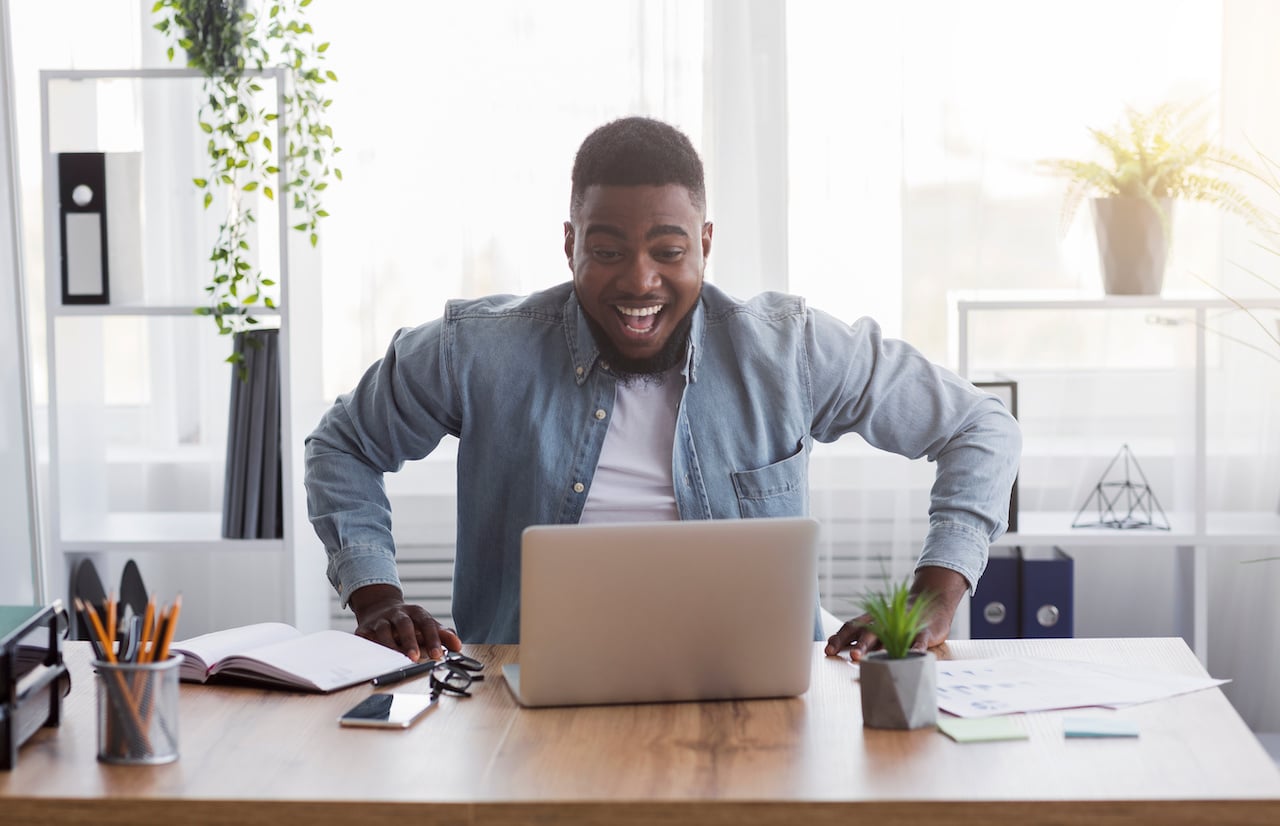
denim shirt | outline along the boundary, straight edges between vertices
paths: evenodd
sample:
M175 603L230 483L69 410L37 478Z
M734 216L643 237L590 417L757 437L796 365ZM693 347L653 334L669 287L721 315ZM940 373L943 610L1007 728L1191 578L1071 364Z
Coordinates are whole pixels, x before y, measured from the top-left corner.
M456 627L464 642L518 643L522 529L530 525L579 521L608 428L618 380L600 355L570 282L526 297L501 296L448 302L443 318L396 333L384 358L370 367L353 391L339 397L307 440L305 480L310 518L329 556L328 575L345 605L353 591L371 584L398 584L390 512L382 476L430 453L447 433L457 437L457 540L452 607ZM813 441L830 442L852 431L880 449L937 462L926 541L916 566L941 566L960 572L973 588L985 568L989 543L1005 531L1008 500L1020 453L1020 431L999 400L934 364L905 342L885 338L870 318L849 326L789 295L765 293L744 303L705 283L691 323L671 462L680 519L744 518L804 515L808 513L808 457Z

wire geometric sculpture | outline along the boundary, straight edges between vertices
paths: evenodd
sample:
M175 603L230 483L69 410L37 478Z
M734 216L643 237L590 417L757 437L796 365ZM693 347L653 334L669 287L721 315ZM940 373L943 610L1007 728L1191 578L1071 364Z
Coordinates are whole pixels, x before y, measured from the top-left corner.
M1072 527L1106 527L1116 529L1143 529L1171 530L1168 520L1129 446L1125 444L1111 461L1073 521ZM1107 477L1122 456L1124 460L1124 481L1107 481ZM1085 511L1091 509L1091 503L1096 503L1098 518L1097 522L1082 522L1081 518ZM1132 482L1131 469L1141 481L1141 486ZM1157 513L1162 524L1157 523L1154 518Z

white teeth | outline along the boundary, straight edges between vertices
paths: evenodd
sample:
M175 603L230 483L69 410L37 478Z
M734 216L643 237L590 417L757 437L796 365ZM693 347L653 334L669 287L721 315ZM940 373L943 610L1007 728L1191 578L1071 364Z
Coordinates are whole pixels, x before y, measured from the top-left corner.
M656 314L662 309L663 305L655 305L643 308L617 307L620 312L625 315L635 317L642 317Z

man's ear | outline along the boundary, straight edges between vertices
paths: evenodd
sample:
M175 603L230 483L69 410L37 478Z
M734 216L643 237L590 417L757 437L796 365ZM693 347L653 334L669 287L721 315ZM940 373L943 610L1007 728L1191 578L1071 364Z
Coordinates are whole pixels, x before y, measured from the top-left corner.
M704 260L708 258L711 251L713 231L714 228L712 222L708 221L703 224L701 238L702 248Z
M567 260L571 270L573 269L573 256L575 235L571 221L565 221L563 225L564 229L564 249Z

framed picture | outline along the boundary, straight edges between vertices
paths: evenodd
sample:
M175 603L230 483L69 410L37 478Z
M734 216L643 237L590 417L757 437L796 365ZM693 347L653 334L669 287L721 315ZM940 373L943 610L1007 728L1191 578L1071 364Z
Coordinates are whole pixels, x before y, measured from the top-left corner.
M1001 380L997 381L984 381L972 382L976 387L997 397L1016 419L1018 415L1017 400L1017 382L1010 380ZM1018 482L1016 477L1012 487L1008 516L1008 533L1015 533L1018 529Z

